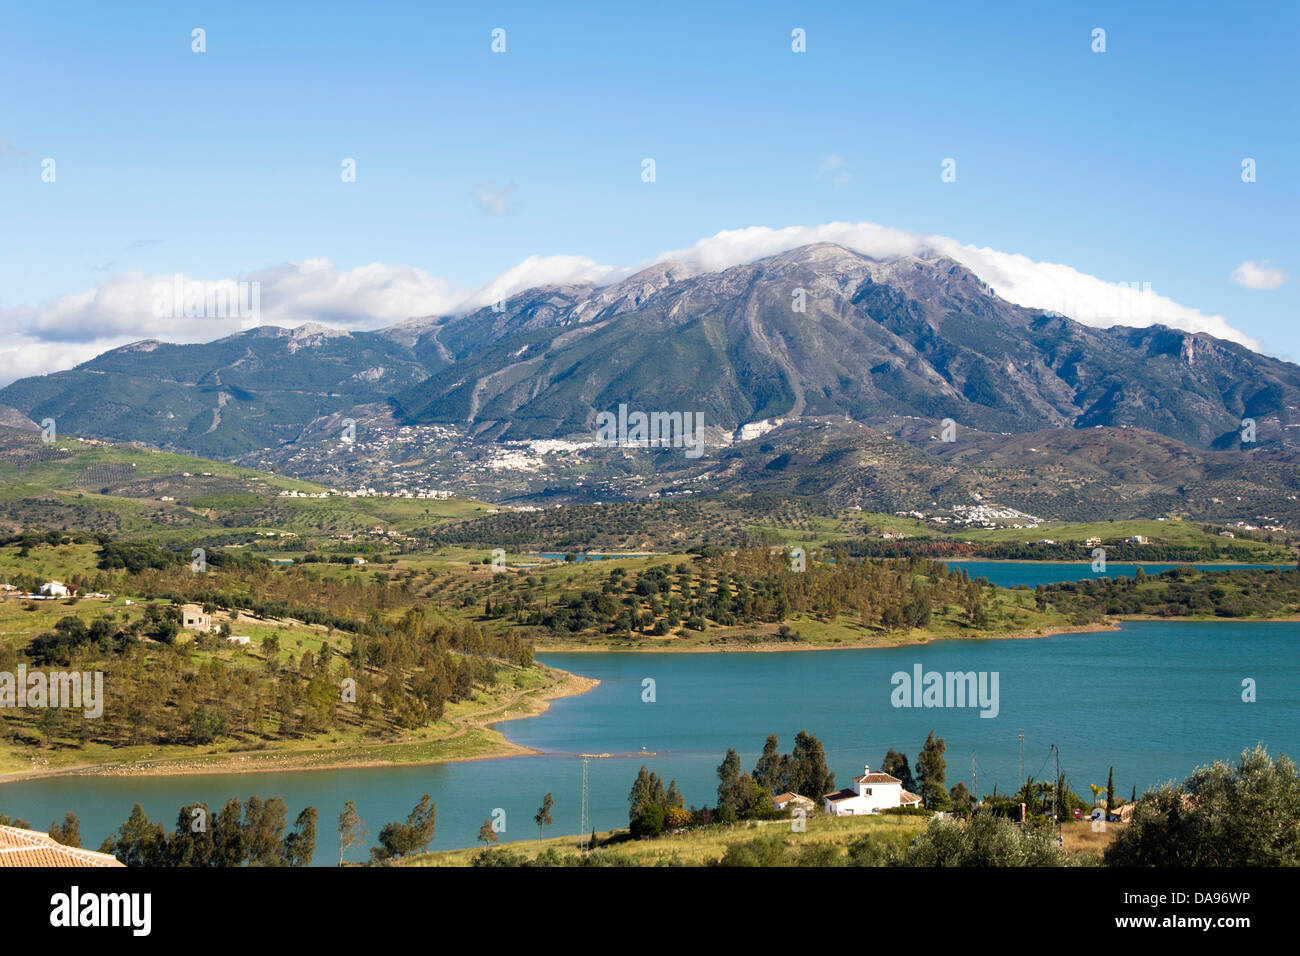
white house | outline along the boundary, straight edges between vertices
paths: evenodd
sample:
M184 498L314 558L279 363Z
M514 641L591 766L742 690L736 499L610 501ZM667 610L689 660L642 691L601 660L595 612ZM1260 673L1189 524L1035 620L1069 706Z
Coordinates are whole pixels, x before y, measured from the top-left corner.
M62 583L56 580L52 580L42 585L40 589L40 593L51 597L65 597L69 596L69 588Z
M864 766L864 774L853 779L853 786L824 796L824 810L830 815L864 815L902 806L919 806L921 801L919 796L903 790L901 780L883 772L871 772L869 766Z
M251 644L251 639L249 636L239 635L235 635L226 637L227 642L238 645L246 646Z
M212 623L210 615L204 613L201 606L196 604L185 604L182 609L182 626L186 629L206 631L212 630Z

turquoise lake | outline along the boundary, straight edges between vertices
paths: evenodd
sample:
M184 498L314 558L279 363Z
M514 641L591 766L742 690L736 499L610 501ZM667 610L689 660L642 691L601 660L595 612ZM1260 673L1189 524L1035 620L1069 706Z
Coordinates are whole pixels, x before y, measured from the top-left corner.
M537 837L532 818L548 790L556 799L550 836L579 831L582 753L609 753L613 757L589 761L590 818L597 830L626 825L627 793L641 763L678 782L688 806L714 802L717 766L729 746L737 749L751 770L768 733L778 733L783 751L791 749L795 732L806 728L821 739L838 783L844 784L896 747L914 761L930 729L947 741L947 783L971 782L974 750L981 792L1018 789L1018 731L1024 729L1024 772L1039 779L1051 776L1050 744L1056 744L1073 790L1087 797L1089 783L1104 785L1111 765L1120 794L1188 775L1198 764L1231 759L1261 740L1272 751L1300 757L1300 623L1129 622L1121 630L1024 640L954 641L905 648L765 653L582 653L538 655L542 662L602 681L588 694L554 701L543 716L498 725L511 740L544 752L539 755L419 767L147 778L73 777L41 779L0 785L0 811L43 829L70 810L81 818L83 843L93 849L127 817L136 801L171 830L181 805L203 800L216 810L228 797L281 796L293 817L308 803L320 811L316 864L338 863L336 820L345 800L354 800L373 837L386 822L404 818L423 792L431 793L438 807L435 850L473 846L482 821L500 807L507 815L502 841ZM999 714L983 719L976 708L895 708L891 676L920 664L927 671L998 672ZM1242 680L1257 681L1257 703L1242 702ZM644 680L654 680L655 702L642 701ZM365 850L355 849L348 858L365 859Z
M1038 585L1110 577L1133 577L1140 566L1149 576L1185 565L1159 562L1124 563L1108 563L1104 574L1091 571L1091 560L1076 563L1036 562L1007 562L968 560L947 560L951 569L965 569L973 580L985 576L994 585L1008 587L1024 585L1032 589ZM1202 564L1191 566L1203 571L1270 568L1276 565L1228 564ZM1285 565L1289 570L1295 565Z

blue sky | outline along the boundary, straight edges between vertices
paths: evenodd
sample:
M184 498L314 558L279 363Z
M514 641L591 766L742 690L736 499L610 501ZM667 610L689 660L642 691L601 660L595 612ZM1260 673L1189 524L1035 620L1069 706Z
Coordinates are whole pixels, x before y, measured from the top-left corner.
M378 262L472 290L530 256L572 255L629 267L723 230L865 221L1070 266L1104 280L1149 282L1156 292L1207 315L1218 315L1273 354L1299 359L1298 289L1300 5L1171 3L929 4L603 4L59 3L0 3L0 335L19 336L27 350L13 374L44 364L43 345L80 359L75 327L53 336L32 317L121 274L241 278L282 263L324 259L343 272ZM1246 288L1229 278L1244 261L1288 275L1277 288ZM940 161L956 158L957 182L940 182ZM1257 182L1241 182L1242 157L1257 160ZM344 156L357 161L356 183L339 179ZM194 27L206 30L207 53L190 51ZM795 26L807 33L807 53L790 51ZM495 27L506 29L506 53L489 50ZM641 182L642 158L656 160L656 182ZM56 160L57 182L40 181L45 157ZM1096 27L1106 30L1106 53L1090 50Z

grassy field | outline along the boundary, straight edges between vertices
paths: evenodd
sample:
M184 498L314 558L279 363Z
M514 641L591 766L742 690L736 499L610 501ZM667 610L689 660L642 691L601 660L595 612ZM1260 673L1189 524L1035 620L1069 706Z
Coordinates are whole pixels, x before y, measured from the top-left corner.
M1094 831L1089 820L1064 822L1061 827L1061 833L1065 849L1070 853L1086 852L1100 855L1110 844L1124 825L1119 823L1108 823L1105 831Z
M781 840L794 847L831 845L843 852L848 845L866 835L884 835L909 843L927 824L926 817L879 815L856 817L826 817L817 814L806 821L806 832L793 832L791 820L755 821L727 826L717 826L667 835L648 840L631 840L623 830L597 833L596 846L590 852L595 856L616 856L640 866L673 865L705 866L720 860L732 845L755 839ZM551 848L562 854L579 852L580 838L575 836L515 841L499 845L531 860ZM483 849L483 848L437 852L415 855L400 865L422 867L446 867L467 866Z

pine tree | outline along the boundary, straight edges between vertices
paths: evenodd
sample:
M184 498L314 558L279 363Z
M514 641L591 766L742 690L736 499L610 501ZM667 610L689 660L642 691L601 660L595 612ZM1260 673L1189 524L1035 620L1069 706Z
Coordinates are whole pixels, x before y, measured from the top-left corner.
M828 770L822 744L816 737L805 730L801 730L796 736L795 744L791 755L792 761L791 783L793 791L819 802L824 795L835 790L834 775Z
M742 809L743 791L741 785L741 771L740 758L734 748L729 748L722 764L717 767L717 774L720 781L717 791L719 812L730 819L734 819Z
M951 806L954 811L960 814L965 815L970 812L973 804L972 796L962 782L958 782L951 790L949 794Z
M167 837L162 825L152 823L144 812L142 806L136 803L128 820L122 824L116 837L105 840L105 846L110 847L105 852L113 853L125 866L159 866L165 861Z
M52 821L48 832L50 837L62 845L74 848L81 848L80 829L80 821L73 813L68 812L62 825Z
M651 793L651 797L650 801L652 805L663 807L667 805L667 793L662 780L655 772L651 772L650 777Z
M490 818L485 818L478 832L478 841L487 844L498 843L498 836L493 826Z
M946 744L942 737L936 739L932 730L929 734L916 763L916 775L920 790L920 794L927 808L940 809L933 804L946 803L947 791L945 786L946 774L946 761L943 756L946 750Z
M783 782L779 779L781 775L781 755L779 751L779 743L777 735L773 734L767 737L762 753L758 761L752 776L756 783L774 793L784 792Z
M916 792L917 785L905 754L890 748L884 759L881 767L882 771L899 779L902 784L902 789L911 792Z
M652 802L653 791L649 774L646 767L642 765L631 789L629 796L629 821L635 821Z

